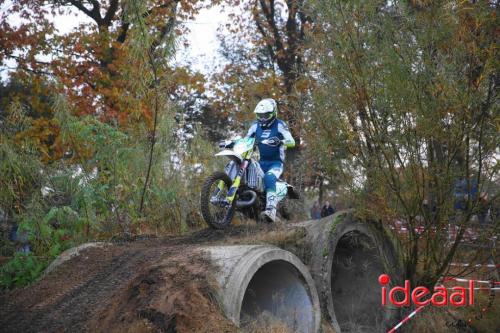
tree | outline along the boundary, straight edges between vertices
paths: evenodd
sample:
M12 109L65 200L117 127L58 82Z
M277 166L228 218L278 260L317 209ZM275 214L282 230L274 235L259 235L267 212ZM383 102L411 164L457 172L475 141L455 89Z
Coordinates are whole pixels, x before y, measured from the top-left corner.
M356 194L356 201L369 217L375 214L382 222L391 223L400 218L408 229L408 238L401 240L406 276L415 285L433 286L439 277L448 273L448 266L459 250L471 218L481 210L481 194L490 191L490 201L498 200L497 124L498 120L498 53L495 34L497 22L498 4L484 2L476 3L447 1L443 2L402 2L368 1L350 2L314 1L315 17L319 35L314 42L320 76L315 98L316 106L310 124L315 129L314 146L324 168L331 173L343 174L346 183ZM498 220L488 229L474 229L481 241L487 243L492 235L498 232ZM448 224L456 225L458 232L448 242ZM484 255L491 255L477 250L470 262L485 260ZM486 184L497 184L488 190Z
M139 233L181 232L188 226L197 225L201 221L197 201L192 200L201 185L200 165L211 168L207 158L213 152L205 143L201 133L188 117L195 113L193 105L202 94L205 82L203 77L184 68L172 68L169 62L174 51L175 39L184 31L175 25L175 20L195 13L199 7L196 1L110 1L15 1L1 15L0 60L6 67L15 58L15 65L6 82L0 85L0 185L4 190L0 196L0 218L16 224L29 238L32 254L13 257L6 270L0 271L0 288L28 283L37 277L50 260L66 249L87 241ZM58 34L47 17L58 12L68 13L76 10L91 19L68 34ZM198 135L188 143L186 129L190 129ZM19 15L19 21L11 20L7 15ZM2 239L2 255L6 248Z
M303 1L256 0L243 2L237 1L225 1L226 6L231 7L233 11L229 16L235 23L222 28L220 36L222 44L221 52L230 62L223 72L230 72L223 78L219 77L219 81L225 81L238 80L234 77L244 74L251 77L250 82L242 79L236 89L244 90L246 85L253 81L265 87L261 90L257 88L250 96L252 106L256 98L263 98L266 94L273 95L281 101L281 105L283 117L291 123L292 134L300 141L301 135L300 128L303 118L298 110L300 94L304 93L308 86L300 80L307 80L304 76L304 66L306 31L312 20L306 15ZM249 103L244 100L237 100L239 105Z
M47 3L43 1L19 0L2 13L0 20L2 27L0 37L0 62L15 60L18 78L27 81L33 76L47 76L58 81L60 90L68 96L80 115L88 114L99 115L102 120L124 125L134 123L139 119L151 123L151 112L144 104L141 97L134 94L130 79L131 65L130 51L133 46L133 24L126 13L132 2L115 0L86 1L74 0L51 1ZM182 34L183 30L175 25L175 20L191 17L198 11L201 5L196 1L168 0L170 1L144 1L143 21L146 27L150 41L150 53L156 56L165 56L158 50L164 47L174 30L178 34ZM53 21L46 18L59 14L83 16L87 18L78 28L67 34L60 34L55 30ZM169 74L173 75L174 69L164 68ZM16 22L12 17L20 17Z
M249 120L253 120L253 110L260 99L271 97L278 101L279 117L288 123L292 134L298 145L287 152L287 159L284 177L296 186L302 189L314 182L314 175L309 175L307 170L314 166L314 159L306 158L304 148L307 144L307 133L304 126L309 117L311 91L314 86L314 77L305 65L309 60L307 41L307 35L312 26L312 20L306 13L304 1L252 0L242 2L229 0L222 2L232 23L220 28L221 53L229 63L211 78L211 90L216 91L212 100L213 108L231 111L222 115L235 122L242 132L248 127Z

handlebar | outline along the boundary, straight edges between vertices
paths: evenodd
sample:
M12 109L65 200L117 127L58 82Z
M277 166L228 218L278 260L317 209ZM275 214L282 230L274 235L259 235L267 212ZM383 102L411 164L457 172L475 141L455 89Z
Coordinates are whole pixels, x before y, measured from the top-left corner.
M278 140L278 142L274 141L276 140L267 139L263 139L265 140L257 141L256 139L255 143L257 144L261 143L266 145L277 146L285 144L285 140ZM225 141L220 141L218 144L219 148L232 148L234 145L235 141L233 140L223 140Z

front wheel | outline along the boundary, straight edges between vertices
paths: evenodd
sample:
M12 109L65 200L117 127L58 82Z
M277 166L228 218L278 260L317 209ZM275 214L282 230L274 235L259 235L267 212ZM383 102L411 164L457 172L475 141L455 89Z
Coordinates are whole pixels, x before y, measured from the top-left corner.
M205 180L201 190L201 212L205 221L211 228L218 229L224 229L230 224L234 214L236 199L230 205L225 202L225 199L232 183L230 178L225 172L215 172Z

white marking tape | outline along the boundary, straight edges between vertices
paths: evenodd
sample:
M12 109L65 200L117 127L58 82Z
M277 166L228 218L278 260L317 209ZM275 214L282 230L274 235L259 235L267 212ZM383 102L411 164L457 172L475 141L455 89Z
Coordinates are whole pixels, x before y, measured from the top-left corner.
M394 327L390 330L389 329L388 333L393 333L416 314L424 308L426 306L420 306L407 316Z
M500 289L500 287L491 288L485 287L476 287L472 289L477 290L483 290L487 291L485 290L492 291L490 290L499 291ZM452 287L449 287L445 289L452 290L454 289Z
M449 281L466 282L473 281L478 283L489 284L500 285L500 282L491 281L479 280L473 280L460 278L446 277L442 280L445 281Z
M500 267L500 264L494 265L496 264L477 264L473 266L476 267L486 267L493 268ZM450 263L451 266L454 266L467 267L471 266L471 264L465 263Z

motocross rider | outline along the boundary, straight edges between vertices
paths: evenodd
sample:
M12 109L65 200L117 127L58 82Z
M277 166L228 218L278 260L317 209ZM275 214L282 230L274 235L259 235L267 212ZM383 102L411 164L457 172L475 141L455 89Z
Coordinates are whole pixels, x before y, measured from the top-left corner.
M264 173L264 185L266 193L266 208L261 214L261 218L270 222L274 222L276 218L276 209L279 199L276 193L276 183L283 171L283 166L285 159L285 148L290 148L295 146L295 142L285 122L277 118L278 107L276 101L271 98L260 100L254 111L256 115L257 121L253 123L248 132L246 137L255 137L260 154L260 159L259 163Z

